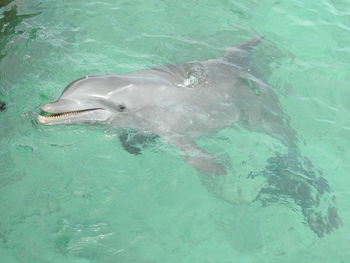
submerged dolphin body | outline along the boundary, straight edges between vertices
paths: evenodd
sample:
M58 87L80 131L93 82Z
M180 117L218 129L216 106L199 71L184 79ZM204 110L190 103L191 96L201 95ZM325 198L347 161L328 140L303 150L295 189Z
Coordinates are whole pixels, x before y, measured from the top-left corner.
M269 163L261 174L268 179L269 187L264 188L259 195L259 199L266 202L266 196L283 195L293 199L301 208L307 223L319 237L340 226L341 222L331 201L327 205L328 209L325 213L318 210L329 188L327 182L313 172L304 168L297 147L296 133L290 128L280 107L276 96L268 85L251 73L249 66L250 51L262 38L254 38L242 44L221 58L146 69L120 75L87 76L74 81L67 86L57 101L42 106L42 114L38 116L38 122L45 125L70 124L88 124L95 123L110 124L113 128L128 129L137 132L139 138L147 138L147 135L155 135L176 146L189 164L205 174L226 174L226 168L215 160L216 158L196 146L195 139L210 134L223 128L238 123L247 129L266 133L280 140L290 150L287 155L270 158ZM120 136L124 148L130 152L138 154L139 149L127 141L125 133Z

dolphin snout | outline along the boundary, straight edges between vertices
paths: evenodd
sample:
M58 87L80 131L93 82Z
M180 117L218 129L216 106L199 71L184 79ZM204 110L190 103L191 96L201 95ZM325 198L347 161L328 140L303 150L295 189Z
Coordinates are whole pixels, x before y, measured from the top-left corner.
M56 113L63 112L67 110L67 103L62 103L62 101L58 101L54 102L43 105L40 107L42 111L52 113Z
M60 100L50 103L46 104L41 106L41 110L45 112L52 113L59 113L71 111L83 110L91 108L97 108L92 106L94 105L89 105L89 103L84 103L68 100L64 99L60 99Z
M51 112L52 107L51 104L53 103L47 103L49 104L45 104L40 107L41 110L45 112Z

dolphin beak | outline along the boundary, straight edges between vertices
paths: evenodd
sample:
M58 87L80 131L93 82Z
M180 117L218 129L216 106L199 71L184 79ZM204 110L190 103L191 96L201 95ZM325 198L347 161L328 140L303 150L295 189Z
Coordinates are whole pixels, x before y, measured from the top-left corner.
M38 122L45 125L66 124L72 123L73 120L77 118L82 118L79 116L85 116L92 112L96 112L99 110L103 110L102 108L94 106L89 103L83 102L85 103L66 100L60 100L55 102L54 102L43 105L41 108L42 111L37 118ZM95 118L100 117L95 114Z
M58 101L46 104L41 106L41 110L44 112L53 113L58 113L75 110L80 110L79 105L76 103L72 101L64 100L60 100ZM86 109L86 107L84 104L84 108Z
M100 108L95 104L89 103L89 101L77 101L62 99L59 100L51 103L49 103L41 106L41 110L44 112L49 113L61 113L73 111L80 111L84 110Z

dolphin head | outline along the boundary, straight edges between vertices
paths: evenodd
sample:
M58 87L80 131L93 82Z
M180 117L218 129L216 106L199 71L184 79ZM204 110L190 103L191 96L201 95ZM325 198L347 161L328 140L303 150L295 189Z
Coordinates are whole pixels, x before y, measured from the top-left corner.
M46 125L71 124L98 123L106 123L124 112L128 110L129 106L134 106L129 104L128 95L128 91L133 87L128 81L117 75L106 75L104 76L89 76L78 79L69 84L65 89L57 101L41 106L41 112L37 119L39 123Z

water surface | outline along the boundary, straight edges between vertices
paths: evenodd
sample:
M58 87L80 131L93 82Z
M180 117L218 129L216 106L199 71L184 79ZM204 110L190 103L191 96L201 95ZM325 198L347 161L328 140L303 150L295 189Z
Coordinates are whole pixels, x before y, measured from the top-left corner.
M18 262L34 263L49 262L85 263L132 262L231 262L248 263L263 262L344 263L350 261L349 242L350 194L348 173L350 169L350 119L349 69L350 65L350 3L341 0L301 1L252 0L200 1L183 2L167 0L119 1L106 0L98 1L77 0L73 1L0 0L0 100L6 101L8 109L0 114L0 260L7 263ZM282 149L278 142L266 135L228 127L212 137L202 139L197 143L209 151L220 153L232 168L231 175L208 187L199 173L183 161L174 147L158 143L145 149L141 156L133 156L123 150L117 138L101 127L67 126L43 127L35 122L38 106L56 99L69 82L81 76L111 73L122 73L154 66L219 57L224 54L227 47L234 46L257 34L264 36L267 41L255 54L256 66L262 77L274 88L293 127L298 133L300 150L327 179L337 200L337 208L343 222L343 227L321 238L317 237L304 222L300 209L292 202L276 202L264 207L258 202L253 202L265 181L248 179L249 172L263 170L267 159ZM216 196L207 188L215 188Z

